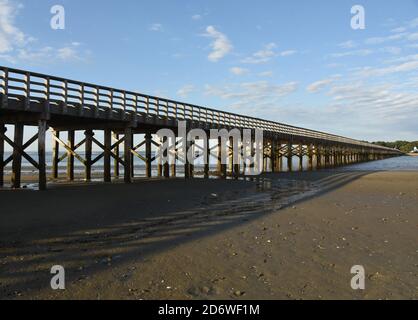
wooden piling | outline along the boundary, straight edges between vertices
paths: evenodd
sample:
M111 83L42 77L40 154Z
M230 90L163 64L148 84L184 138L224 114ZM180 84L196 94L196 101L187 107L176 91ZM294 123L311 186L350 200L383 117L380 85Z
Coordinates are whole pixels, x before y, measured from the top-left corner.
M164 151L163 154L165 161L163 165L163 170L165 179L170 177L170 171L169 154L168 150L169 146L169 141L168 137L164 137L163 140Z
M308 147L308 170L312 171L313 169L313 146L314 145L310 144L306 147Z
M174 178L176 177L177 170L177 166L176 168L178 158L177 151L177 139L175 136L172 142L174 155L172 158L172 162L170 165L171 177Z
M86 159L85 168L85 181L89 182L90 181L91 181L92 158L92 152L93 138L94 134L92 130L86 130L84 134L85 134L85 161Z
M21 170L22 156L21 151L23 143L24 128L24 124L22 123L17 123L15 124L14 135L14 143L15 145L13 149L13 153L12 176L12 188L18 189L21 185Z
M210 170L210 140L208 137L205 142L204 140L204 150L205 154L204 155L205 159L204 160L204 178L208 179L209 178Z
M7 129L3 123L1 123L0 126L0 188L4 186L4 140L3 135L5 135L7 130Z
M68 136L67 141L68 139L67 145L68 143L69 150L67 150L67 178L70 182L74 180L74 156L72 152L70 150L73 150L74 150L75 140L75 131L73 130L69 130L68 132Z
M45 120L39 120L38 125L38 154L39 176L39 190L46 190L47 186L46 165L46 153L45 144L47 125L47 121Z
M109 129L105 129L104 132L104 178L104 182L111 182L111 155L112 135L112 131Z
M291 172L293 167L293 150L293 146L291 142L287 143L287 163L288 171Z
M132 151L131 153L133 141L132 140L132 128L128 127L126 129L125 127L124 144L124 182L127 183L131 183L132 181L132 176L131 172L132 168L132 156L131 158Z
M298 154L299 160L299 171L303 171L303 145L301 144L299 144L299 151L298 149L299 156Z
M276 150L276 143L274 139L272 139L271 144L270 161L271 172L276 172L276 157L277 159Z
M224 179L227 177L227 166L225 162L226 159L223 159L222 152L222 141L221 137L218 137L218 172L220 177Z
M120 169L119 165L120 165L118 160L120 156L120 145L118 144L117 143L114 149L115 158L114 161L114 176L115 178L119 178L120 174ZM119 134L115 133L113 135L114 141L118 142L119 140Z
M152 164L151 160L152 156L152 145L151 141L152 137L151 133L146 133L145 136L145 148L146 168L146 176L147 178L151 178L152 174Z
M58 179L59 163L59 143L57 140L53 139L53 143L52 158L52 178L54 179ZM54 135L58 138L60 137L60 132L55 130L53 130L52 133Z

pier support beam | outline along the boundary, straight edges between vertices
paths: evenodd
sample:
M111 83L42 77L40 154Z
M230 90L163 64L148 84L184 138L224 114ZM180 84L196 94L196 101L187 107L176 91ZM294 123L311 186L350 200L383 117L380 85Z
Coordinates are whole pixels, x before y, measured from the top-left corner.
M299 171L303 171L303 145L301 144L299 144L298 149L299 166Z
M132 139L132 128L128 127L126 129L125 127L124 144L124 182L128 184L132 182L132 172L131 174L132 166L132 159L131 154L133 142Z
M86 159L85 168L85 179L87 182L91 181L92 158L92 152L93 138L94 134L92 130L86 130L85 133L85 161Z
M226 159L223 159L222 146L222 141L221 137L218 137L218 171L221 178L225 179L227 176L227 170Z
M174 139L172 142L173 148L174 148L173 153L174 151L174 156L172 157L172 161L173 161L170 166L171 173L171 177L174 178L176 177L176 173L177 167L176 169L178 157L177 152L178 152L177 145L177 139L175 136Z
M38 154L39 176L39 190L46 190L47 186L46 165L46 155L45 142L46 138L47 122L46 120L39 120L38 125Z
M68 131L67 143L69 148L67 151L67 178L70 182L74 180L74 161L75 159L73 154L70 150L74 150L75 140L75 131L73 130L69 130L71 131Z
M110 129L106 129L104 132L104 182L111 182L111 155L112 149L111 151L112 137L112 133Z
M191 174L191 165L189 161L189 157L188 156L190 152L191 154L191 143L188 139L184 142L183 142L185 146L185 158L184 169L184 173L185 179L189 179L192 177Z
M16 125L15 123L14 138L13 158L12 171L12 188L16 189L20 188L21 184L21 168L22 156L20 150L22 149L24 130L24 124L22 123L17 123Z
M58 179L59 163L59 143L58 141L54 139L53 141L52 160L52 178L54 179ZM58 138L60 138L60 132L55 130L51 133L54 135Z
M203 146L205 151L204 168L204 178L208 179L210 174L210 154L211 150L210 145L210 140L208 137L205 142L204 140L204 146Z
M273 137L273 139L271 141L271 145L270 162L271 172L276 172L276 162L277 158L276 149L276 142Z
M1 123L0 126L0 188L4 186L4 144L5 146L4 141L3 135L5 135L7 130L7 129L3 123Z
M317 169L321 169L322 167L322 151L321 146L317 145L315 147L316 163L316 165Z
M288 143L287 146L287 163L288 171L291 172L293 168L293 147L292 143Z
M119 143L117 143L114 149L115 158L114 161L114 176L115 178L119 178L120 174L120 170L119 163L118 159L120 158L120 147ZM119 134L115 133L114 134L113 136L115 141L118 142L119 140Z
M313 169L313 146L314 145L310 144L307 146L308 150L308 170L312 171Z
M169 141L168 137L165 136L163 139L163 147L164 149L163 156L165 160L164 164L163 165L163 173L165 178L169 178L170 176L170 172L169 153L168 151L169 147Z
M151 139L152 141L152 136L150 132L149 132L145 134L145 148L146 168L146 176L147 178L151 178L152 174L152 160L151 162L152 156L152 152L151 147L152 149L152 144Z

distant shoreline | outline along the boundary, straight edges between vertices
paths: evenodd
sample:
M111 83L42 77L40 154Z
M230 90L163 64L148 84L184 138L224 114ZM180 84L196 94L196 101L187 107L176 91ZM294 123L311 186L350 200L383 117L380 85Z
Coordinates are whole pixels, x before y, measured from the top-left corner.
M417 156L418 158L418 153L409 153L406 155L411 156Z

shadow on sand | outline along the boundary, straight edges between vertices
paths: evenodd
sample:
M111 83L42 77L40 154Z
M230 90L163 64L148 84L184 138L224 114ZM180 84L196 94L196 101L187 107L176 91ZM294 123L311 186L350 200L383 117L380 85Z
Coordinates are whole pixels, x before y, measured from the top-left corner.
M248 223L264 215L275 213L280 209L327 193L370 173L368 172L342 172L326 170L314 172L267 174L248 181L185 180L149 181L127 185L109 185L70 187L62 187L46 192L19 191L13 192L0 192L1 209L0 268L0 299L31 298L40 290L48 288L51 276L49 270L54 265L62 265L66 267L67 282L75 281L82 277L89 277L112 266L143 261L157 253L163 252L177 245L222 232L227 229Z

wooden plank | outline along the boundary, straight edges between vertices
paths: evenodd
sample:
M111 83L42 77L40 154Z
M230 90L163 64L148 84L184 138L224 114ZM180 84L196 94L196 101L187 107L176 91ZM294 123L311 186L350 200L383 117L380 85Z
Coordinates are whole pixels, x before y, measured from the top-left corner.
M39 178L39 190L46 190L47 186L46 165L46 158L45 154L46 152L45 148L45 144L47 125L47 121L45 120L39 120L38 127L38 150Z
M111 152L112 136L112 132L109 128L104 131L104 181L107 182L111 182Z
M67 178L70 182L74 180L74 154L70 150L75 150L74 146L75 142L75 131L73 130L69 130L68 133L68 144L69 150L67 150Z
M19 147L21 148L23 144L24 124L20 123L16 124L15 123L14 138L13 158L12 171L12 187L16 189L21 187L21 172L22 154L19 149Z

